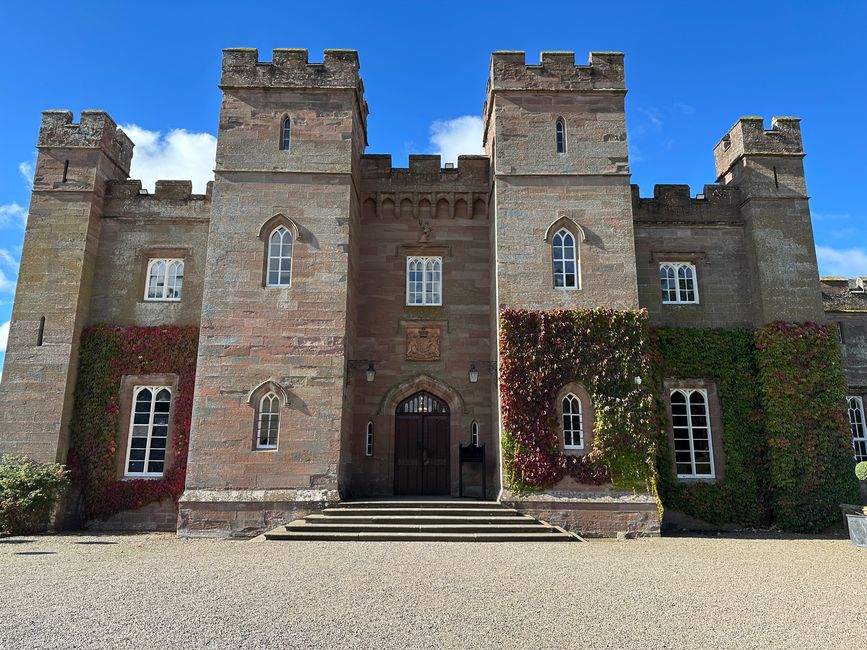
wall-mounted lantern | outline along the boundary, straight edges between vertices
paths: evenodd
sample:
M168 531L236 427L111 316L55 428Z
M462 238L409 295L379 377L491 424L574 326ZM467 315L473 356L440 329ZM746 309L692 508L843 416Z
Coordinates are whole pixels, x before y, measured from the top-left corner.
M468 373L468 378L471 383L477 383L479 378L479 373L478 366L486 367L491 373L495 375L497 370L496 362L478 361L471 361Z
M350 376L349 371L357 369L365 368L365 373L366 381L371 383L375 381L376 371L374 361L370 360L347 360L347 376L346 380L348 385Z

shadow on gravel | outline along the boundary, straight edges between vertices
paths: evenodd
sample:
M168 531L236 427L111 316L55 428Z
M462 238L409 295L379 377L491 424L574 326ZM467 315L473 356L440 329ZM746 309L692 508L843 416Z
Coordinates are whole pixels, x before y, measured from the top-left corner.
M23 551L19 552L13 553L13 555L21 555L32 556L49 555L56 554L56 552L48 551Z
M779 540L802 541L806 540L819 541L831 541L848 540L847 535L843 532L836 532L824 534L802 534L777 531L749 530L739 530L737 531L723 531L719 532L701 531L672 531L663 533L663 537L676 538L716 539L737 540Z
M79 545L115 545L119 543L119 542L114 541L90 540L84 541L77 541L72 543Z
M0 544L22 544L31 543L35 541L31 539L0 539Z

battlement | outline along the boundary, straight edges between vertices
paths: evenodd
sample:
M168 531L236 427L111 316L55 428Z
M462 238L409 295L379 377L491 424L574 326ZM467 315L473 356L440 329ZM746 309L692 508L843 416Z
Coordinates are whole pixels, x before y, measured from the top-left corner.
M143 189L141 180L135 179L109 181L106 187L106 197L121 199L130 199L137 198L161 201L181 201L210 200L214 181L208 182L206 194L192 194L192 182L188 180L158 180L155 184L155 190L153 194Z
M243 87L258 88L266 87L283 88L351 88L363 94L363 86L359 73L360 65L357 50L332 49L324 49L324 58L322 63L309 63L307 49L273 49L271 61L259 61L257 48L231 48L223 50L221 88Z
M368 154L361 157L361 175L364 180L387 179L408 185L445 183L488 184L490 162L488 156L472 155L459 156L457 167L441 167L441 156L433 154L410 155L408 168L393 168L391 154Z
M764 128L764 118L752 116L741 118L717 144L713 150L718 178L726 173L741 156L747 154L780 156L778 155L804 156L799 117L773 117L770 131Z
M491 54L490 73L488 82L487 95L498 90L555 90L576 91L611 90L625 91L624 58L623 53L607 52L590 52L588 65L575 65L575 52L541 52L540 65L526 65L524 51L496 51Z
M42 112L42 119L37 144L37 148L48 148L53 147L102 149L117 165L128 173L133 153L134 144L127 135L123 132L106 112L93 110L82 111L79 123L73 123L73 112L64 110L51 110Z
M742 221L739 210L742 199L740 190L735 186L708 184L704 186L702 194L692 198L689 185L673 184L656 184L652 198L641 198L638 185L631 185L632 193L633 212L635 220L654 221Z

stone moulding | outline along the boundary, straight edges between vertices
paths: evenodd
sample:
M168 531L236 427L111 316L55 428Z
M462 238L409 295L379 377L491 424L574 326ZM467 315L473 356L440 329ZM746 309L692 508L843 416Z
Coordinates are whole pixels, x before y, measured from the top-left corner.
M334 489L285 489L263 490L215 490L203 489L199 490L188 490L179 498L179 503L248 503L271 502L300 502L305 503L322 502L335 503L340 500L339 492Z

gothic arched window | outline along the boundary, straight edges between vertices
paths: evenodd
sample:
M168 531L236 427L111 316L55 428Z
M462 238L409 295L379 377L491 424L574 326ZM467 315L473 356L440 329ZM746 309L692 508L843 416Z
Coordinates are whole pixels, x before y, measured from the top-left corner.
M562 422L563 444L565 449L584 449L584 442L583 413L581 400L575 394L569 393L562 399Z
M277 447L279 433L280 415L279 411L280 407L279 399L273 392L268 392L259 400L257 417L256 446L257 449L276 449Z
M283 119L281 127L280 150L289 150L291 142L291 122L288 116Z
M287 287L291 285L292 255L293 236L290 230L283 226L278 226L271 234L268 239L268 257L266 279L266 286L273 287Z
M151 477L162 476L164 472L169 428L169 417L171 406L171 388L159 386L143 386L135 388L134 392L125 471L125 476Z
M145 297L146 301L180 301L184 275L184 259L151 259L148 266L148 278Z
M553 284L555 289L578 289L580 285L580 279L578 269L578 255L574 235L563 227L553 236L552 241Z
M558 118L556 125L556 153L566 153L566 133L565 124L563 118Z

